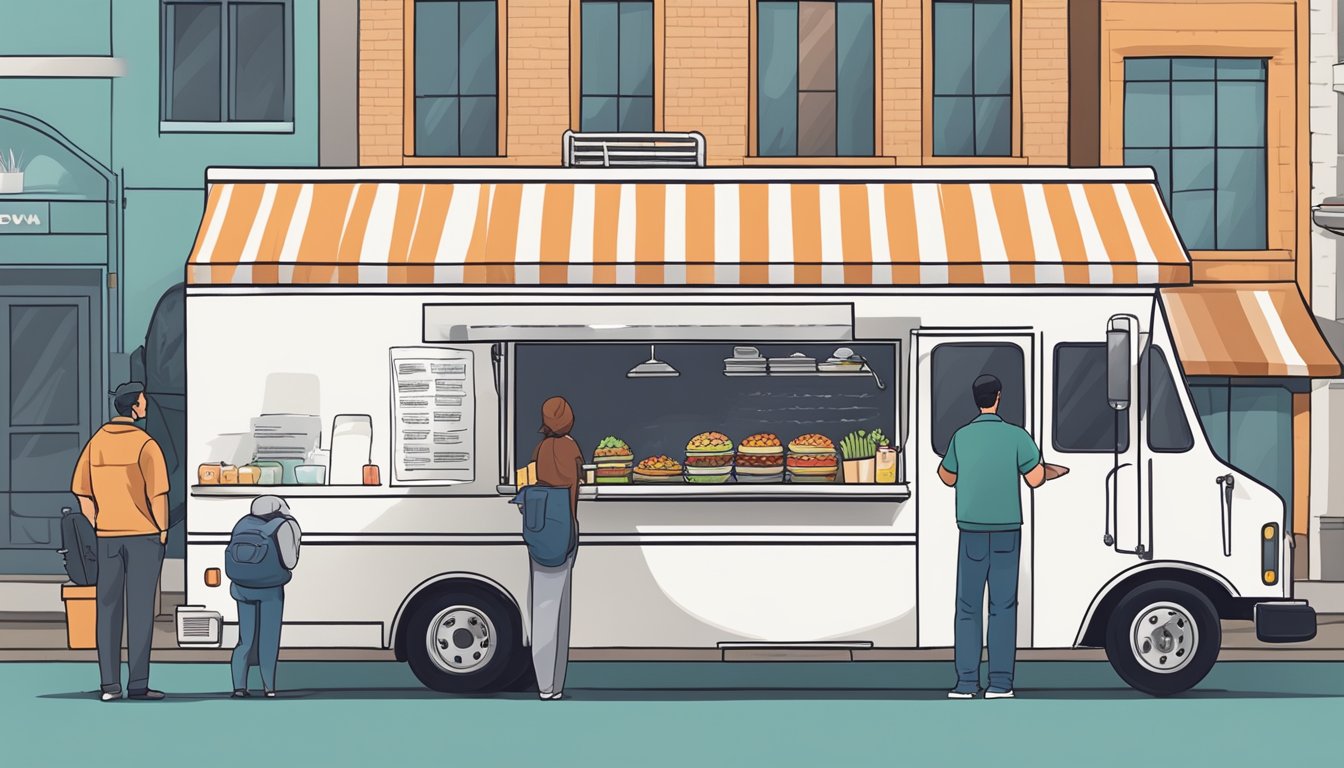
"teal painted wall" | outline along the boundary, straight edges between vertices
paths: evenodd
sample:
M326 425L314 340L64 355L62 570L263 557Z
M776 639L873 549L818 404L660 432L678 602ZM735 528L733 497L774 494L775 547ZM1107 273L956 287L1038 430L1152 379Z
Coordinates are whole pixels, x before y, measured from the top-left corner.
M119 281L123 296L124 318L123 349L128 352L142 343L154 305L165 289L181 280L203 209L205 169L210 166L316 166L318 158L318 0L293 0L293 133L228 132L180 133L160 132L160 0L18 0L0 3L0 54L32 56L114 56L125 61L126 75L116 78L0 78L0 107L29 114L45 122L123 179L125 203L123 215L123 270Z
M0 54L19 56L60 55L71 56L111 56L110 16L112 0L5 0L0 6ZM147 4L156 0L117 0L119 4Z
M290 134L228 132L206 133L160 133L160 3L156 0L117 0L113 6L114 51L126 61L127 75L113 81L113 171L122 174L126 192L124 257L125 343L127 352L142 343L155 302L167 287L180 282L203 210L205 169L210 166L247 165L316 166L318 157L318 0L295 0L293 4L294 132Z

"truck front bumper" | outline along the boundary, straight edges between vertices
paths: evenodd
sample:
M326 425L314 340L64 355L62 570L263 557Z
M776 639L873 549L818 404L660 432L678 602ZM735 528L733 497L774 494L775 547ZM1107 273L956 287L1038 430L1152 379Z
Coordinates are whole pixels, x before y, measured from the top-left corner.
M1253 615L1257 639L1266 643L1290 643L1310 641L1317 635L1316 612L1305 600L1289 601L1263 602L1255 604Z

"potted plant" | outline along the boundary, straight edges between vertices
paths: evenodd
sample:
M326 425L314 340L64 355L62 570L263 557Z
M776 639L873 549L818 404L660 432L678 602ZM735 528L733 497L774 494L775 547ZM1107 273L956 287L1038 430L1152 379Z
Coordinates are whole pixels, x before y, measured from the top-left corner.
M863 430L858 430L846 436L841 442L841 450L843 461L843 478L845 483L874 483L876 446L872 435Z
M0 151L0 194L17 194L23 192L23 181L22 160L21 156L16 156L12 148L6 151Z

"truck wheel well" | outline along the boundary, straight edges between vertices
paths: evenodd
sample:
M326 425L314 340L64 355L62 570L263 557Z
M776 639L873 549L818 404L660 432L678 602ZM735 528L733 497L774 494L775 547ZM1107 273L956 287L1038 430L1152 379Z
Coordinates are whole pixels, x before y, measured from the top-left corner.
M1212 578L1196 572L1180 568L1156 568L1140 572L1118 584L1107 593L1098 604L1083 635L1080 645L1088 647L1105 647L1107 623L1116 606L1127 595L1141 585L1157 581L1175 581L1189 586L1203 594L1212 602L1220 618L1225 619L1249 618L1244 603L1230 595L1225 587Z
M512 597L492 584L467 577L451 577L428 585L415 594L407 603L396 625L392 644L396 660L402 662L407 661L407 628L410 623L409 619L420 606L428 600L448 592L466 593L484 596L489 595L500 598L507 604L518 608Z

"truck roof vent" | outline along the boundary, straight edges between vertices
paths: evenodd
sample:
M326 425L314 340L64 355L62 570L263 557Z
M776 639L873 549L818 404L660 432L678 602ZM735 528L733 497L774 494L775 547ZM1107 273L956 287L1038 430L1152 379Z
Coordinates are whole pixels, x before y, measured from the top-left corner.
M699 132L679 133L664 132L654 133L585 133L566 131L564 135L563 152L565 167L704 167L706 163L705 138Z

